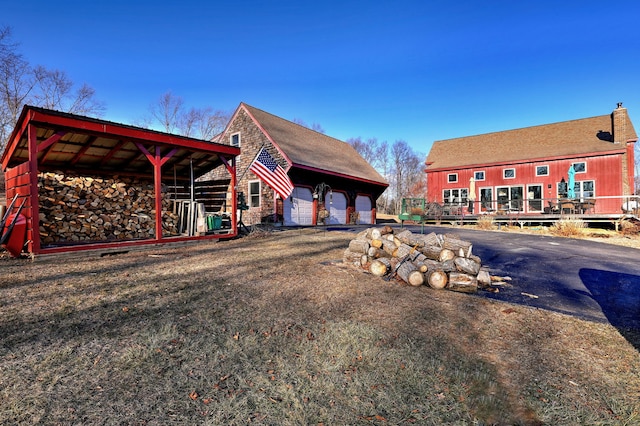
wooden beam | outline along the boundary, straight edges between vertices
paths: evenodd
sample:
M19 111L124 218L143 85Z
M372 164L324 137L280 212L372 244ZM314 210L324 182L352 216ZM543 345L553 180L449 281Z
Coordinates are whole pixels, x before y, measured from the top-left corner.
M105 155L101 161L101 166L104 166L117 152L121 150L122 147L126 144L126 140L119 140L115 146Z
M82 157L86 152L93 144L97 138L95 136L91 136L87 141L80 149L70 161L70 165L75 165Z
M60 139L68 133L65 131L59 131L54 134L39 144L37 148L38 152L41 152L46 149L50 147L54 144Z
M34 254L38 254L41 246L39 228L39 220L38 167L38 159L37 128L32 124L28 124L27 131L29 156L29 160L28 164L30 185L29 190L30 217L29 219L32 231L32 235L28 245L28 251Z

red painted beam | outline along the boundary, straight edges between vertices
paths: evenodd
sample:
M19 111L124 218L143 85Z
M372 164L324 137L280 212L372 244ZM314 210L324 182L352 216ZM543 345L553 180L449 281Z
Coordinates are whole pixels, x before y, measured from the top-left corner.
M74 156L70 161L70 165L75 165L82 157L86 152L93 144L97 138L95 137L91 137L81 148Z
M105 155L101 161L101 166L102 166L108 162L117 152L121 150L121 149L127 142L123 140L119 140L117 144Z
M64 136L68 133L65 131L59 131L54 134L39 144L37 148L39 153L40 152L48 148L54 144Z
M86 117L76 117L70 114L60 113L51 113L34 109L32 122L42 127L63 127L70 131L84 134L88 134L116 136L120 139L128 139L134 142L149 142L188 148L195 151L214 152L236 155L240 154L240 149L236 147L194 139L182 136L154 131Z
M30 207L28 214L28 219L32 232L32 237L30 242L28 252L36 254L40 251L39 215L38 172L38 161L37 156L38 152L37 135L37 128L33 125L29 125L27 129L29 153L29 160L28 164L30 181L29 190L29 201ZM30 227L28 222L27 229Z

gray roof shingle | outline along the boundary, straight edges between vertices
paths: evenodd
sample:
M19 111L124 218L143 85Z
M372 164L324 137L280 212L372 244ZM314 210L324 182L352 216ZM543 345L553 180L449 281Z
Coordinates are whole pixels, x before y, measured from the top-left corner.
M578 156L582 154L594 153L625 149L624 143L631 140L637 140L636 132L629 118L625 113L626 138L622 144L612 143L613 127L611 114L593 117L486 134L438 141L434 142L427 159L428 169L452 168L485 164L514 162L555 157Z
M350 144L302 126L246 104L241 103L260 125L268 135L284 153L292 163L293 167L300 166L322 171L354 177L385 185L388 185L385 180Z

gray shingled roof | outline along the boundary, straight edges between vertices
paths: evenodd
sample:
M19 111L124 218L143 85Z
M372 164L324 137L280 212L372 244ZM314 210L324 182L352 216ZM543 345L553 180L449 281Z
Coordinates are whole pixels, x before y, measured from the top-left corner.
M385 179L349 144L284 119L243 103L242 104L292 162L292 167L301 166L358 178L386 185Z
M638 139L635 130L626 114L626 137L622 144L612 142L613 127L611 114L594 117L499 132L438 141L434 142L427 159L428 169L452 168L482 164L506 163L553 157L578 156L583 154L625 149L625 142Z

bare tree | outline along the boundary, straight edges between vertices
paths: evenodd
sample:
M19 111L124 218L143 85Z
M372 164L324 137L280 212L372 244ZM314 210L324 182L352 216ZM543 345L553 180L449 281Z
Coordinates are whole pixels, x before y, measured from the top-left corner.
M150 105L149 110L152 117L141 120L137 124L144 127L151 127L155 124L159 125L162 130L171 133L177 133L185 136L209 140L224 130L224 128L230 119L231 113L220 110L215 110L210 107L185 109L184 100L168 91L160 97L156 103Z
M75 91L73 83L64 71L47 69L43 66L32 67L17 50L18 44L11 40L11 29L7 27L0 27L0 149L4 146L19 117L20 112L25 104L30 104L71 113L100 116L104 113L105 107L103 103L95 98L95 91L85 83Z
M31 70L28 63L17 51L17 45L11 41L11 30L7 26L0 29L0 151L2 150L5 143L17 121L22 108L33 88L33 81L30 77Z
M181 97L173 95L170 90L159 97L158 103L151 104L149 110L152 116L160 125L165 132L172 133L180 126L181 117L184 115L183 108L184 101Z

